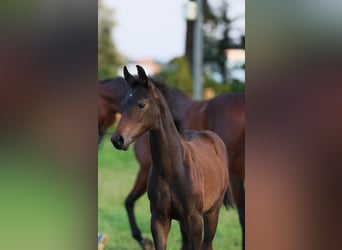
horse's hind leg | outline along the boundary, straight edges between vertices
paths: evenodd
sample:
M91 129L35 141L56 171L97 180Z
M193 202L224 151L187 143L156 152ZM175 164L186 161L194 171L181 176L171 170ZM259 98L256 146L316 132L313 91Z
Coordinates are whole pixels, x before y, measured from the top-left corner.
M136 222L135 216L134 213L134 205L135 201L139 198L145 193L147 188L147 184L148 172L145 171L144 168L140 168L139 172L136 179L135 183L131 191L125 201L125 205L129 220L131 230L133 238L138 241L138 242L144 250L151 249L153 248L153 244L151 240L143 238L140 230Z
M243 181L239 180L236 178L232 179L231 178L231 183L233 190L234 194L234 198L238 212L239 220L241 226L242 232L242 249L244 250L245 248L245 193L244 188Z
M213 249L212 244L216 231L218 222L219 212L220 207L217 208L211 212L203 216L204 220L204 231L203 248L201 249L206 250L211 250Z

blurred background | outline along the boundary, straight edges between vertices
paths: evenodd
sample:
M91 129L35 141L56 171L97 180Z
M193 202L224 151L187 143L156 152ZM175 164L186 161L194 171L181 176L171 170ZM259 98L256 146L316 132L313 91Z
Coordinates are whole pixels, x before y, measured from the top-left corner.
M165 1L150 0L146 1L127 1L99 0L98 31L98 75L99 79L114 77L122 74L122 65L127 65L130 71L135 72L135 64L142 65L149 74L159 77L170 85L181 89L191 96L193 95L194 52L195 22L194 17L196 1L183 0ZM245 0L203 0L201 12L198 7L198 15L202 15L203 21L201 27L203 36L202 52L200 56L201 72L200 80L203 87L203 95L199 98L209 98L216 94L224 92L243 92L245 87Z

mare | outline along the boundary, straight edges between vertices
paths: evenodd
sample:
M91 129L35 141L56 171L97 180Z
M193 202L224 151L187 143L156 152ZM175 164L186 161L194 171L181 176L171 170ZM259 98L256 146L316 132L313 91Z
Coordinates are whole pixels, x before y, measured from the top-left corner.
M178 115L184 128L200 130L211 130L218 134L224 142L229 153L229 170L230 182L233 193L235 204L237 208L242 231L242 246L244 250L245 214L244 171L245 170L244 157L245 111L244 94L236 93L228 93L219 95L209 100L197 101L193 100L177 89L174 89L174 99L181 107L180 112ZM143 249L150 249L151 245L151 241L143 237L137 224L134 212L134 203L147 191L147 181L152 162L149 144L149 134L146 133L138 139L134 145L134 152L140 167L133 187L125 201L125 205L128 215L133 238L137 240ZM115 78L100 85L106 90L112 89L112 91L105 94L112 96L106 100L111 100L116 108L111 110L118 112L122 112L118 104L121 102L128 91L128 87L123 78ZM110 123L106 122L106 116L99 121L99 131L106 131ZM113 114L100 110L99 113L106 114L108 118ZM107 85L112 85L109 87L104 87ZM103 108L103 105L98 108Z
M143 68L137 65L138 73L138 78L132 76L124 66L124 75L130 89L123 102L123 114L111 139L115 148L124 150L147 131L150 138L150 148L152 155L152 166L149 174L148 185L148 197L150 201L151 219L151 230L156 250L165 250L168 235L171 225L171 219L179 220L182 236L182 249L212 249L212 241L215 235L218 221L219 211L223 203L227 207L232 204L229 185L228 164L228 159L225 145L221 138L212 131L200 131L188 130L184 136L180 135L179 123L174 106L176 104L172 101L173 93L166 85L147 77ZM203 243L202 236L203 224L204 228Z

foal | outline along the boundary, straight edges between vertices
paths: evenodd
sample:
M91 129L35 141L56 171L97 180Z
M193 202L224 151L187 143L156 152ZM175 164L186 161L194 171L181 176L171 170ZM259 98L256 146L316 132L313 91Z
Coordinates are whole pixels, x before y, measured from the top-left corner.
M138 73L137 79L129 73L124 66L124 76L130 88L127 95L123 101L123 114L112 137L112 142L117 149L126 150L130 144L147 131L149 131L152 162L148 183L148 197L150 201L151 219L151 229L156 250L166 250L166 243L171 224L171 219L179 220L182 237L182 249L212 249L212 241L216 231L220 206L224 203L226 207L231 203L229 192L228 160L225 146L222 140L214 133L210 131L187 131L184 137L180 135L175 124L175 110L170 100L170 92L166 86L147 77L143 68L137 65ZM202 244L202 225L204 221L204 238Z

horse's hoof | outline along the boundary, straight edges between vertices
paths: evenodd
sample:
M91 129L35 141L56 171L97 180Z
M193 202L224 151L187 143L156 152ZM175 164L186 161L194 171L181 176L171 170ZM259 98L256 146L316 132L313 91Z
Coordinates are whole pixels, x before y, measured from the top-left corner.
M143 250L153 250L154 248L153 242L149 239L148 238L144 238L140 243L140 246L141 244Z

